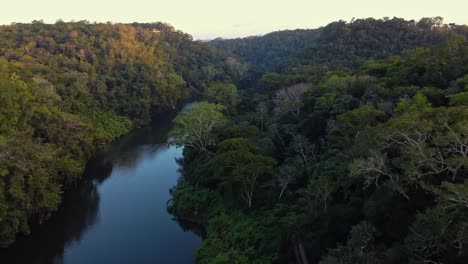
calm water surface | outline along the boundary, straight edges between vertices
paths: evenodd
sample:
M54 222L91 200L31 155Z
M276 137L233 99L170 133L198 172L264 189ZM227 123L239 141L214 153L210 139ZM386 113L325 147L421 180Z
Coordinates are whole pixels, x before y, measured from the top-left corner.
M201 243L200 237L189 231L185 231L167 212L167 202L170 198L169 190L176 184L179 176L176 158L181 156L183 149L167 146L169 126L171 117L169 116L163 120L159 120L151 127L139 129L112 144L109 149L88 164L83 180L75 187L65 192L64 199L59 211L46 223L33 229L31 236L21 237L7 250L0 251L0 263L87 263L193 263L196 249Z

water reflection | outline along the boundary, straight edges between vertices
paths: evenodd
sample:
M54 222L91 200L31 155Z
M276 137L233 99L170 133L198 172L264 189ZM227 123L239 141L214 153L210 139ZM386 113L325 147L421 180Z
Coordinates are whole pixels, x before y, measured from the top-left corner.
M70 243L80 240L84 232L87 228L95 223L99 201L99 195L96 188L96 183L91 179L86 179L77 186L71 190L67 191L63 198L63 205L55 215L51 219L41 226L33 226L31 236L20 236L15 243L7 250L0 251L1 259L5 256L6 261L0 261L3 263L52 263L54 259L59 259L63 256L65 247Z
M107 166L116 167L124 169L134 169L137 164L146 156L157 155L157 153L167 149L168 136L171 120L177 115L173 113L156 118L151 126L137 129L131 133L127 135L110 145L102 154L98 155L95 161L91 162L91 166L96 165L97 168ZM101 182L107 178L110 174L99 174L93 177L100 182Z
M169 198L169 189L177 183L177 165L174 159L181 154L181 149L169 148L167 144L170 121L175 115L168 115L159 119L150 127L138 129L112 144L87 165L82 181L65 192L62 204L56 214L43 225L32 227L32 234L28 236L20 236L8 250L0 250L0 263L117 263L189 263L193 261L193 255L200 242L200 238L185 232L188 226L182 224L183 229L177 225L166 211L166 203Z

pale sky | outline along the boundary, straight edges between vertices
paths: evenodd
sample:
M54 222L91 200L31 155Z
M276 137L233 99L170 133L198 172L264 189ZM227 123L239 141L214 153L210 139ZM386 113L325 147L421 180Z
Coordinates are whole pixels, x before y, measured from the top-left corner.
M443 16L446 23L468 24L468 0L388 0L384 1L372 0L234 0L227 1L217 0L76 0L19 0L5 1L0 6L0 24L9 24L13 22L30 22L34 20L43 20L47 23L53 23L60 18L65 21L78 20L88 20L92 22L155 22L159 21L166 22L181 30L194 36L195 39L210 39L218 37L230 38L264 34L276 30L304 28L316 28L341 19L348 21L354 17L359 18L373 17L378 18L394 16L417 20L422 17L437 16Z

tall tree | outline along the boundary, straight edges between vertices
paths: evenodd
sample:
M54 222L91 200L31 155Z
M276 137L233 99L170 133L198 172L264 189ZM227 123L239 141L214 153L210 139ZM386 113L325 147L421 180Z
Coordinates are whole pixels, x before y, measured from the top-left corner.
M275 105L275 110L278 115L292 114L298 120L300 113L301 109L303 106L303 95L311 86L310 84L300 83L301 84L296 84L280 90L276 93L274 101Z
M229 107L235 107L239 102L239 96L237 88L234 84L230 83L215 82L209 84L204 91L204 95L210 103L220 104Z
M200 102L185 110L174 119L174 128L171 132L172 140L171 138L171 143L179 146L186 146L191 147L199 151L203 151L207 150L207 147L215 144L216 137L214 131L227 123L227 121L222 112L226 109L222 105L205 102Z

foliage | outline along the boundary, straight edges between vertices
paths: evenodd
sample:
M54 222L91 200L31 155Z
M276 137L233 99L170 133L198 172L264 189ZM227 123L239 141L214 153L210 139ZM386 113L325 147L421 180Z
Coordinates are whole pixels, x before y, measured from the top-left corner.
M276 109L275 110L278 115L282 115L290 113L296 118L299 118L301 108L303 107L303 103L301 99L304 92L305 93L310 86L309 84L295 84L295 85L279 90L276 94L274 101Z
M468 114L466 106L468 51L466 26L445 25L440 18L426 18L417 22L386 18L382 19L360 19L349 22L338 21L318 30L306 49L296 51L300 55L284 58L279 50L277 60L266 55L259 61L248 47L262 48L269 36L243 40L215 40L212 44L230 51L254 63L277 71L250 75L238 83L241 100L234 111L226 112L227 125L213 132L219 142L200 157L186 152L183 165L185 182L179 185L185 197L209 190L217 195L215 206L207 206L203 198L199 203L205 211L201 224L207 229L207 236L196 258L201 263L288 263L292 262L327 263L465 263L467 258L467 244ZM188 200L189 204L198 211L199 206ZM188 213L190 207L180 206Z
M299 30L287 30L270 33L263 36L250 37L246 38L228 39L220 39L220 38L210 41L209 44L220 49L226 50L233 53L249 62L251 64L267 70L274 70L281 62L309 45L317 36L318 30Z
M27 234L31 220L44 221L58 208L63 188L79 179L85 163L101 146L136 126L147 124L153 116L175 108L180 101L192 95L205 97L175 117L171 143L185 147L181 170L184 174L174 190L167 209L180 220L192 221L205 227L206 236L197 254L199 263L286 263L291 260L327 263L466 263L467 251L468 112L466 105L468 62L467 27L445 23L437 17L412 21L396 18L337 21L317 30L284 31L248 39L216 40L210 43L226 52L200 42L166 24L91 24L87 22L15 24L0 27L0 196L0 246L8 246L19 232ZM247 66L239 57L253 64Z
M214 104L206 102L199 102L201 103L196 103L190 108L178 115L174 120L174 128L171 134L173 144L181 146L188 146L200 151L207 150L207 147L211 145L215 145L215 136L214 131L226 124L227 121L222 112L226 108L219 104Z
M44 221L59 207L62 191L79 179L87 160L93 156L99 148L126 133L134 127L148 124L154 115L170 111L194 91L202 92L207 83L214 81L234 81L242 75L244 66L241 62L228 60L228 56L202 43L192 41L191 37L164 23L136 24L91 23L84 21L67 23L59 21L54 24L35 23L29 24L18 23L0 27L0 247L8 246L14 241L17 233L27 234L31 223ZM217 69L214 75L208 69Z
M204 95L208 101L212 103L224 105L228 107L235 107L239 102L239 96L237 91L237 87L233 84L225 83L220 83L212 83L205 88Z

